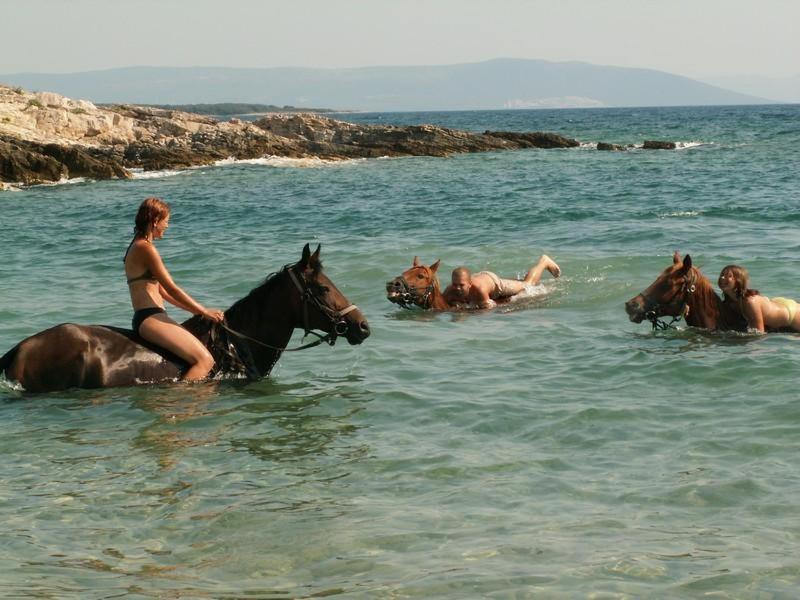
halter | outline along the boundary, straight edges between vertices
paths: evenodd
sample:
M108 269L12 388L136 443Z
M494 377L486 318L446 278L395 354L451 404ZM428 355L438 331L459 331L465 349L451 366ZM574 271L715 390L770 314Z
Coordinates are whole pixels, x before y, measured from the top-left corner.
M672 297L668 303L663 305L656 302L642 291L642 296L645 300L645 306L646 310L645 317L652 325L653 331L659 330L662 331L675 328L674 324L680 321L688 303L689 298L696 290L696 276L691 268L688 273L683 278L683 285ZM664 309L679 305L674 300L681 294L680 306L677 311L677 316L672 317L672 320L668 323L660 319L657 312L666 313ZM694 275L690 280L689 274ZM663 309L659 311L656 309Z
M358 308L353 303L340 310L335 310L322 303L318 296L314 294L309 286L304 274L300 275L300 280L291 268L288 271L292 281L300 294L303 301L304 338L311 334L318 337L317 343L321 343L325 340L329 345L334 346L337 336L347 334L348 325L343 317ZM309 328L308 311L309 302L311 303L321 312L328 317L331 327L331 331L323 336Z
M295 348L281 347L274 346L232 329L224 321L218 325L235 336L249 341L266 348L282 352L298 351L314 347L326 342L331 346L335 345L336 338L347 333L348 325L343 317L358 308L352 304L340 310L334 310L327 306L312 292L304 275L298 279L290 266L287 270L291 279L301 296L303 302L304 338L311 334L315 335L318 339ZM323 335L314 331L309 327L308 310L309 303L311 303L330 320L331 332Z
M412 308L415 304L424 309L430 308L431 297L435 289L434 283L432 282L426 286L409 286L407 281L402 276L397 279L386 283L386 286L388 291L396 291L394 288L395 283L400 282L402 285L402 291L397 299L391 300L404 308ZM421 295L419 290L424 290Z

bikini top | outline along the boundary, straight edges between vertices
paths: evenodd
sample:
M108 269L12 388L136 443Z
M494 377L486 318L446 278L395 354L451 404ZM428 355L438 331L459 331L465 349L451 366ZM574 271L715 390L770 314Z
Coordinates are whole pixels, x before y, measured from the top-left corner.
M126 279L128 285L137 281L150 281L157 282L157 280L148 268L139 276L134 277ZM126 251L123 260L124 264L128 254L131 247L135 240L135 237L129 245Z

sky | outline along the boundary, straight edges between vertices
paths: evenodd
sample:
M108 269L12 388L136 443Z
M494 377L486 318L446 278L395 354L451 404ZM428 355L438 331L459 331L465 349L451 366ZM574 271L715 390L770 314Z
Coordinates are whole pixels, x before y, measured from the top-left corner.
M4 22L0 36L0 73L66 73L130 66L341 67L455 64L503 57L586 62L595 64L655 69L694 78L737 76L788 77L800 75L800 0L284 0L0 0L0 16Z

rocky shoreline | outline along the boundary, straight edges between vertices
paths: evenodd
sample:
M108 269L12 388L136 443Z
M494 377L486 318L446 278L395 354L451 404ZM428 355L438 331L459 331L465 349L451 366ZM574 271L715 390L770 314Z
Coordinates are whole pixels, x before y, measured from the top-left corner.
M198 114L132 105L96 106L89 101L71 99L49 92L32 92L0 85L0 188L56 182L79 177L94 179L131 179L133 169L154 170L176 169L212 164L225 159L252 159L270 156L335 160L409 156L447 156L453 154L531 148L571 148L581 145L576 140L551 133L484 132L474 133L427 125L398 127L392 126L358 125L311 114L270 114L252 122L235 119L220 121Z

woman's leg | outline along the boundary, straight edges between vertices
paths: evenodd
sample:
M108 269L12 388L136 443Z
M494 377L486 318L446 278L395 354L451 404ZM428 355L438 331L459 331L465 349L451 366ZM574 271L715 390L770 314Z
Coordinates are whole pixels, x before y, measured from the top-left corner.
M170 318L164 312L146 318L140 326L139 333L143 338L171 352L186 361L190 366L184 375L183 380L194 381L205 379L214 365L214 359L202 343L192 334Z

